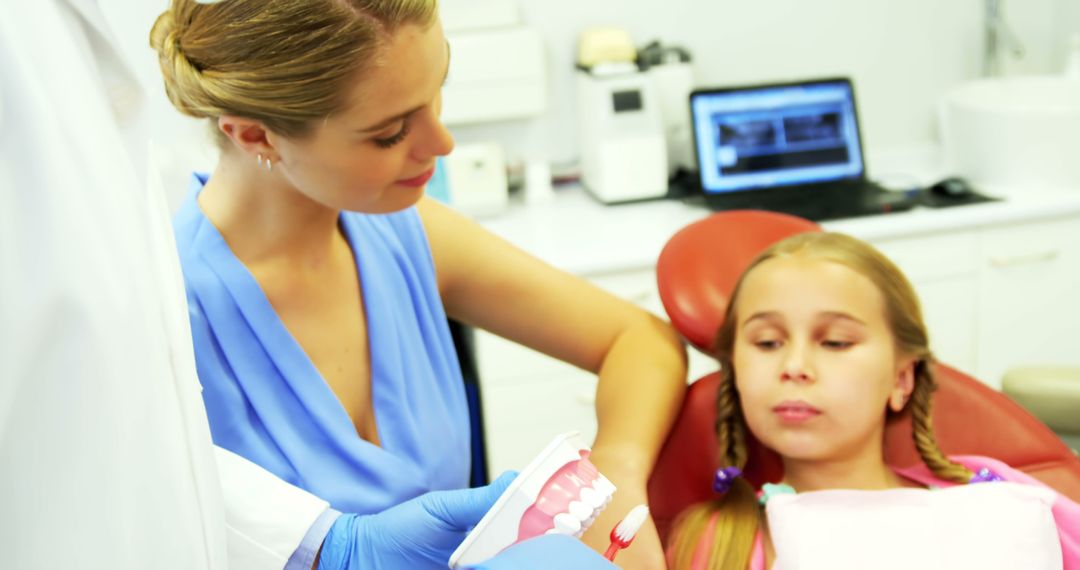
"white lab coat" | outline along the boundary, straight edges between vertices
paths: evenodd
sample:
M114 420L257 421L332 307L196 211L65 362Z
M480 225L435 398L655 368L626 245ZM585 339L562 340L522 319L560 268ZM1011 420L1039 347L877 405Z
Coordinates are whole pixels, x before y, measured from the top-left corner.
M212 446L196 375L179 267L163 197L149 182L145 93L115 47L109 15L158 3L141 0L0 0L0 567L16 569L205 569L281 568L327 503L283 482L245 460Z

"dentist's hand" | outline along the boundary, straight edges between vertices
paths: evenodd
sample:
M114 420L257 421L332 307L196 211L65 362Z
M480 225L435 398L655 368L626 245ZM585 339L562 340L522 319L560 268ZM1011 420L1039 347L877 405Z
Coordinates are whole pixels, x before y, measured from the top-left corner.
M450 556L464 538L468 530L480 520L516 476L515 472L506 472L490 485L473 489L431 492L374 515L341 515L331 527L323 543L318 566L319 570L364 570L431 569L446 570Z

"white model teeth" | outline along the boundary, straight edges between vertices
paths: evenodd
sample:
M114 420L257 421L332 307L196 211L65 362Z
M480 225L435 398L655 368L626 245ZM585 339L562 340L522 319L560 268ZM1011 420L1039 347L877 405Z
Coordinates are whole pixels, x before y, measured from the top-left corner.
M569 514L581 522L593 515L594 507L580 501L573 501L569 503L568 510Z
M593 488L587 487L582 487L580 494L581 501L588 505L593 509L601 508L604 504L605 496Z
M604 505L609 504L611 501L613 495L617 489L607 478L602 475L600 475L593 484L595 490L601 494L604 498Z
M572 535L577 532L581 531L581 521L578 519L567 513L560 513L554 517L555 530L561 534Z
M616 487L605 477L601 475L591 482L591 486L581 486L579 493L579 498L568 503L567 510L554 516L553 521L554 527L548 530L544 534L562 534L576 537L580 537L593 523L602 509L611 502Z

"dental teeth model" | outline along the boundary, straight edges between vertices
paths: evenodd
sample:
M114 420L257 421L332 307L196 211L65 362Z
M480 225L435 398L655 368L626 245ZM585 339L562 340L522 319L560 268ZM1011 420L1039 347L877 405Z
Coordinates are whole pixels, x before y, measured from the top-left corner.
M556 437L535 459L526 466L452 555L449 562L450 568L468 567L488 559L514 544L539 535L555 533L579 537L587 530L599 513L610 503L616 488L588 459L590 450L582 443L579 432L569 432Z

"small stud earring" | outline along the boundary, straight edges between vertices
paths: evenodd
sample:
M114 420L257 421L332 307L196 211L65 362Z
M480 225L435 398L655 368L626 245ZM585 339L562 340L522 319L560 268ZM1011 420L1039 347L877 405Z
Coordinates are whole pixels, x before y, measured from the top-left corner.
M263 158L261 154L257 154L257 161L260 167L264 166L263 165Z
M270 157L267 157L266 160L265 165L268 172L272 172L273 166L273 165L272 161Z

